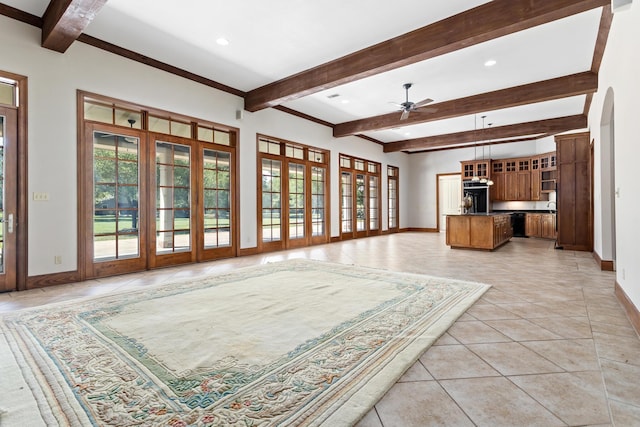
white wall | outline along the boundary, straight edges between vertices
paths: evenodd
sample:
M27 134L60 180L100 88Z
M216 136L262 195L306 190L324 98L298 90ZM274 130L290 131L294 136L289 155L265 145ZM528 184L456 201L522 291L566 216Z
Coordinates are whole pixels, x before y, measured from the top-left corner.
M636 186L638 170L637 164L640 157L640 145L638 141L638 116L640 109L640 52L637 45L640 38L640 6L636 0L629 10L615 14L599 74L599 90L594 96L589 115L590 132L595 144L595 198L596 225L594 240L597 244L595 250L602 256L604 242L611 230L601 219L600 212L607 201L602 196L607 183L607 178L602 176L601 154L602 148L601 140L603 108L607 92L611 90L613 94L614 108L615 183L618 194L615 198L615 220L617 232L615 236L616 280L637 308L640 308L640 264L638 260L637 246L640 241L640 224L637 219L640 208L640 200Z
M437 222L436 174L461 173L461 161L483 158L482 147L476 149L472 147L453 150L448 150L414 154L410 155L410 163L411 185L409 189L412 195L413 207L410 214L409 221L412 227L425 228L436 228ZM555 151L555 140L551 137L538 140L494 145L490 149L485 146L484 158L499 159L533 155L546 152ZM537 210L546 208L546 202L511 202L507 204L499 204L495 209L526 209Z
M400 227L408 227L408 156L402 153L384 154L381 146L355 137L334 139L330 128L275 110L245 113L243 120L236 120L235 111L243 107L243 100L236 96L207 87L117 56L78 42L74 43L66 53L60 54L40 47L41 30L0 15L0 70L28 76L28 157L29 194L46 191L51 196L47 202L29 202L28 212L29 226L29 276L75 270L77 266L77 176L76 93L78 89L239 128L240 190L240 246L244 248L255 247L257 243L256 183L256 133L331 150L331 236L339 235L339 195L338 152L382 163L382 191L383 196L382 229L387 230L386 167L388 163L400 168ZM62 264L54 265L54 255L62 255Z

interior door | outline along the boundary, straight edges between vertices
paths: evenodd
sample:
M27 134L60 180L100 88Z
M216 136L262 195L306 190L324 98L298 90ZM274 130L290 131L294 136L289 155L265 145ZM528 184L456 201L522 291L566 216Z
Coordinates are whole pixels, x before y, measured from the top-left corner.
M17 180L17 110L12 108L0 107L0 167L1 171L0 178L0 219L1 223L0 232L0 292L12 291L16 290L16 256Z
M439 223L441 232L446 230L446 216L460 214L461 212L461 207L460 207L462 198L461 189L461 178L459 174L455 175L439 176L439 193L440 219Z

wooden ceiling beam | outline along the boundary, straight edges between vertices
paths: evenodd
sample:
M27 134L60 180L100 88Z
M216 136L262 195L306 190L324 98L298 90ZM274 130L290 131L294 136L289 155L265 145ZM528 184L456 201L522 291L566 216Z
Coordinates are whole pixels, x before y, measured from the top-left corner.
M438 110L432 113L412 113L406 120L400 120L400 113L396 112L337 124L334 128L333 137L343 137L369 131L383 130L478 113L558 99L573 96L595 93L598 87L598 75L592 72L584 72L576 74L476 95L429 105L429 108L434 108Z
M71 45L79 37L108 0L51 0L43 16L42 33L42 47L50 49L62 53L64 53Z
M587 127L587 117L581 114L579 115L569 116L557 118L489 128L433 136L388 143L384 145L384 152L393 152L411 150L422 150L437 147L498 139L511 138L529 135L536 135L544 133L553 134L576 129L581 129Z
M536 26L609 4L610 0L494 0L477 7L421 28L399 36L253 90L249 92L245 98L245 109L254 112L340 85L425 60Z

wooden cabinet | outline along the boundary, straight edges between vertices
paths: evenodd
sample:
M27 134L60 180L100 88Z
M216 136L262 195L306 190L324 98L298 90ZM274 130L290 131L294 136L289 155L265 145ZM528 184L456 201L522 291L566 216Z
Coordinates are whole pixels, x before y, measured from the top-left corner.
M556 190L556 152L549 152L529 158L497 159L491 161L491 179L494 183L490 193L491 201L540 201L549 199L548 193Z
M481 179L489 179L490 175L490 167L491 161L487 159L488 160L483 160L465 161L461 162L461 175L463 180L467 180L471 179L475 176Z
M505 194L504 200L511 201L524 201L531 200L531 176L530 172L505 173L504 195Z
M542 176L541 175L541 156L531 158L531 200L536 201L542 200L541 183Z
M505 162L501 160L497 160L491 162L491 178L494 183L490 190L490 197L492 201L505 201Z
M540 155L540 186L541 200L548 200L548 193L556 191L557 171L556 152L551 152Z
M494 248L499 246L507 242L513 235L513 229L511 225L511 220L510 215L501 215L497 216L494 216Z
M540 155L539 157L540 161L540 166L541 170L556 170L557 161L556 163L557 156L555 151L553 152L545 153Z
M527 213L525 219L525 235L528 237L540 237L541 231L541 214L537 214Z
M557 150L557 212L558 230L557 245L565 249L591 251L593 246L592 239L591 176L591 150L588 132L575 134L561 135L555 137Z
M447 216L446 244L454 248L463 248L492 250L505 243L513 236L513 232L510 220L510 215L504 214L498 214L496 215L451 215Z
M556 214L543 214L541 220L541 232L540 230L541 236L539 237L550 239L556 239Z
M527 213L525 219L525 235L528 237L536 237L550 239L556 239L556 214L548 213Z
M506 200L505 195L505 181L506 173L493 173L491 178L494 183L492 187L491 185L490 192L490 197L492 201L502 201Z

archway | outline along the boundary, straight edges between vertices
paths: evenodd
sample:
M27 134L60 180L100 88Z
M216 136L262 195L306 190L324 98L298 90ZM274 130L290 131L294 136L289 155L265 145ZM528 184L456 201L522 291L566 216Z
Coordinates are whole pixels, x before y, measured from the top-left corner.
M606 261L610 260L615 271L616 249L616 232L615 209L616 188L615 183L615 146L614 93L612 88L608 88L603 105L600 128L600 156L601 178L601 219L602 241L602 250L601 259Z

